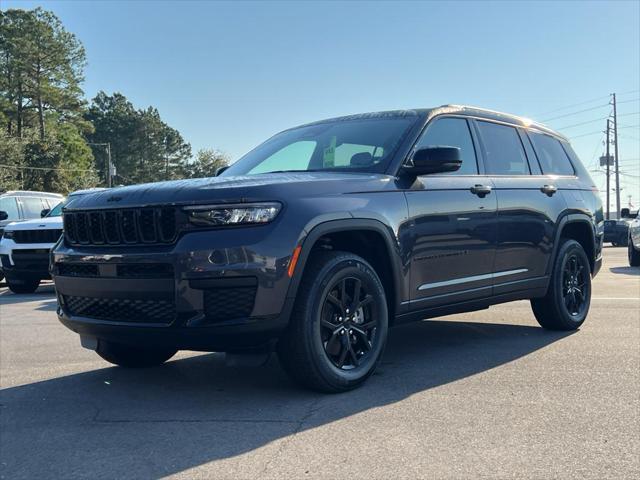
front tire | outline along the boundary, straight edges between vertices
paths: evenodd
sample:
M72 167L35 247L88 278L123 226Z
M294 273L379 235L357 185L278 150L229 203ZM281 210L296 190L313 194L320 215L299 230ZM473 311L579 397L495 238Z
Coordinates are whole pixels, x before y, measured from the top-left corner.
M130 368L135 368L150 367L160 365L174 356L177 350L173 349L159 348L135 347L102 340L98 340L98 347L96 351L99 356L110 363L123 367Z
M637 251L634 246L633 241L630 237L628 240L628 255L629 265L632 266L640 266L640 251Z
M588 258L581 245L575 240L566 239L560 246L551 277L549 288L544 297L532 299L531 304L534 315L541 326L546 329L568 331L578 329L584 322L589 310L591 295L591 272Z
M38 288L41 280L25 280L18 283L14 281L7 279L7 285L10 291L16 294L29 294L34 293Z
M285 370L298 383L314 390L330 393L344 392L358 387L372 375L380 360L386 343L388 327L388 312L384 288L374 269L362 258L347 252L323 251L313 255L305 271L297 296L289 327L278 343L278 356Z

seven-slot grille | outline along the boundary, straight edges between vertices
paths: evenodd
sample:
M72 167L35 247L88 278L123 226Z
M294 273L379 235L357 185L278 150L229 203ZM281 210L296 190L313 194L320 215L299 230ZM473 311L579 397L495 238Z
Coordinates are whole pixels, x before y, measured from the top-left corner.
M15 230L13 233L13 239L15 243L22 244L53 243L57 242L62 233L62 229L50 229L44 230Z
M65 238L70 245L112 245L135 244L169 244L174 242L178 232L176 212L175 207L156 207L152 208L140 208L93 211L73 211L65 212L63 216Z

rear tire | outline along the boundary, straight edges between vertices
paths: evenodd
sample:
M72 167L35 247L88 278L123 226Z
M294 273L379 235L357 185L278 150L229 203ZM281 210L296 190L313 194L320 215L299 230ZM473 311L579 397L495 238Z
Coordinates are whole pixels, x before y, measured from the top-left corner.
M374 269L362 258L347 252L324 251L313 254L305 271L298 292L288 329L278 343L278 356L285 370L296 382L313 390L330 393L344 392L358 387L372 375L382 356L386 342L388 327L388 312L384 288Z
M14 282L7 279L7 286L13 293L18 294L29 294L34 293L38 288L41 280L26 280L19 283Z
M628 241L628 255L629 265L632 266L640 266L640 251L636 250L634 246L633 242L631 238L629 238Z
M143 347L136 347L100 340L98 340L98 347L96 351L99 356L110 363L123 367L130 368L150 367L160 365L168 360L177 353L176 349L151 348Z
M565 239L559 249L552 273L547 293L544 297L532 299L531 304L534 315L541 326L545 329L567 331L578 329L584 322L589 310L591 295L591 272L588 258L581 245L575 240Z

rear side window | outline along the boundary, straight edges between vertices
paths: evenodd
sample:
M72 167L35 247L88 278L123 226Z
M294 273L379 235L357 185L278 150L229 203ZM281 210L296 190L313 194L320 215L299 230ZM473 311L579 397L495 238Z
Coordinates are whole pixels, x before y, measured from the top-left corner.
M529 175L530 171L525 152L518 131L514 128L509 126L481 121L477 122L481 134L485 150L486 170L488 174L503 175Z
M19 219L19 216L16 201L14 197L6 197L0 199L0 211L4 211L9 215L7 220L14 221Z
M548 135L534 132L528 132L532 142L543 173L549 175L549 174L562 175L575 175L574 169L564 149L558 140Z
M457 118L442 118L436 120L428 126L427 130L417 144L417 148L422 148L430 146L452 146L460 149L462 164L459 170L449 174L468 175L474 175L478 173L476 155L468 124L465 119Z
M20 201L22 206L24 217L28 219L33 218L39 218L43 209L48 207L43 205L43 201L39 198L33 197L21 197Z

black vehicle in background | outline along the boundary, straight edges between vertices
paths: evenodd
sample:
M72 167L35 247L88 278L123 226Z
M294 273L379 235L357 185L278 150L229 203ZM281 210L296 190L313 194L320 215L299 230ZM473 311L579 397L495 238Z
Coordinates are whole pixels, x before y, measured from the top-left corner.
M285 369L300 383L320 391L345 391L360 385L372 374L383 353L389 327L409 321L487 308L498 303L530 298L534 315L545 329L575 330L586 320L591 296L591 279L601 267L603 212L597 188L565 138L541 125L510 115L460 105L358 115L317 122L281 132L250 152L217 177L125 187L83 196L64 210L64 236L53 251L51 266L59 302L59 321L80 335L81 343L112 363L130 367L160 365L181 349L243 353L275 348Z
M618 220L604 220L604 242L610 242L614 247L623 246L627 246L627 243L629 235L629 226L633 219L624 217Z

